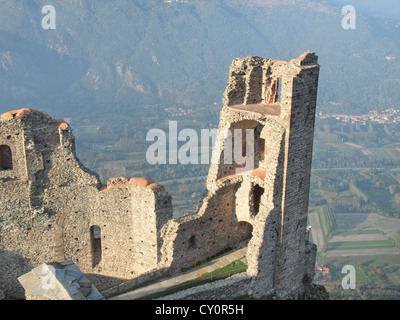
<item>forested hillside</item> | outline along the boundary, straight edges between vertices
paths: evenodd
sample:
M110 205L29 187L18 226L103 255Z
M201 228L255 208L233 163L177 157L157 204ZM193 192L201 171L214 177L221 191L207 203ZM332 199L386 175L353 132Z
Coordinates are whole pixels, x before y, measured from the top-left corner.
M57 117L73 117L76 121L85 120L100 121L108 118L110 112L122 112L133 116L145 106L152 106L146 112L151 117L158 112L160 106L175 105L194 108L220 102L226 84L229 65L235 57L254 55L279 59L291 59L310 49L319 55L322 68L318 103L325 110L353 113L398 106L400 102L399 84L400 50L399 23L371 17L360 13L357 18L357 30L344 30L341 26L341 7L334 7L322 1L262 1L194 0L166 2L162 0L120 0L116 1L96 0L45 1L41 0L9 0L0 2L0 112L21 107L32 107L46 111ZM45 30L41 28L42 6L50 3L57 9L57 30ZM387 56L396 58L388 60Z

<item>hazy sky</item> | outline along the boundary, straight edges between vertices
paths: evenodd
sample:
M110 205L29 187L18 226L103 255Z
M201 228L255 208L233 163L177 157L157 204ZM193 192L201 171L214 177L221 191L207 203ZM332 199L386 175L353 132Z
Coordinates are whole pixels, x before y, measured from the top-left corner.
M373 14L392 18L396 18L400 20L400 0L326 0L332 4L345 5L353 5L357 9L361 11L369 14Z

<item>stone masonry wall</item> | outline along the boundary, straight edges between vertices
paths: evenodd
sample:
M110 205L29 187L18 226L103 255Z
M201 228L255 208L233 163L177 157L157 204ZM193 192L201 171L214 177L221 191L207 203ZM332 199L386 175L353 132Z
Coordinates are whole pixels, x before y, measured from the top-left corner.
M158 268L159 252L159 230L166 221L172 218L171 198L162 187L147 179L130 179L122 178L110 180L107 186L102 186L97 175L84 168L76 157L75 151L74 138L68 125L35 110L24 109L2 115L0 123L1 143L12 145L13 170L0 171L0 197L1 201L0 214L0 285L7 295L19 297L23 295L17 278L39 264L54 261L73 260L85 273L97 275L100 286L114 284L113 280L130 279ZM99 263L93 265L93 235L91 231L93 226L99 227L101 233Z
M289 62L252 57L235 59L232 64L220 118L219 133L202 203L196 215L174 219L170 196L163 187L148 179L123 177L111 179L103 186L97 175L83 166L76 157L74 136L68 124L35 110L23 109L6 113L0 117L0 191L0 289L8 296L22 297L24 293L16 278L41 264L56 261L72 260L92 281L100 291L111 292L118 283L127 289L128 283L135 285L179 272L183 268L249 239L247 257L249 265L247 272L213 289L205 288L206 296L217 298L222 295L224 284L234 293L249 292L254 298L273 294L283 299L302 292L305 280L312 281L312 271L315 260L315 247L306 242L306 228L319 68L315 54L308 52ZM226 154L234 158L235 148L244 147L251 141L245 134L249 130L254 131L254 162L241 164L226 161ZM223 135L236 130L242 132L242 138L231 143ZM12 157L12 169L9 162L9 153ZM203 296L192 293L193 298Z

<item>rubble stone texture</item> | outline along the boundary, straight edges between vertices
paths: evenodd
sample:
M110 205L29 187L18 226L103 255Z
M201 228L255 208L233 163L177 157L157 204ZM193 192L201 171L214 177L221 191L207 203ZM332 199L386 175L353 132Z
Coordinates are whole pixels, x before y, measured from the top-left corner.
M97 175L83 166L76 157L74 137L70 126L38 111L25 109L9 112L0 117L0 289L8 296L22 297L25 292L16 279L45 262L72 260L88 276L100 291L108 289L120 281L131 280L137 286L143 282L179 273L181 269L249 239L247 258L249 265L247 273L241 276L242 289L255 298L273 294L282 299L303 293L305 278L309 282L313 278L316 246L307 242L306 231L319 67L315 53L308 52L288 62L252 57L235 59L232 64L220 118L219 134L213 156L220 162L211 164L205 193L197 215L174 219L170 196L162 186L146 178L114 178L103 186ZM251 170L244 172L244 165L225 163L225 155L235 149L235 145L229 146L223 136L222 132L236 130L253 130L255 155ZM235 279L235 288L241 283Z

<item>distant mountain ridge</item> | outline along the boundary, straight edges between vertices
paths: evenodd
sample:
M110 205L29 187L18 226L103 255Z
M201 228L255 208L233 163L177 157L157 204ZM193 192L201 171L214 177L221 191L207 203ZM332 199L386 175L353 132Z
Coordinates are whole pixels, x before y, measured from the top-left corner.
M237 0L231 0L234 1L239 2L243 4L244 5L265 6L272 6L289 5L293 5L297 3L304 2L308 2L308 0L241 0L243 1Z
M52 0L57 12L57 30L45 30L41 29L42 7L48 3L43 0L15 0L0 2L0 112L21 107L31 107L50 112L56 117L86 113L88 117L95 111L106 111L122 108L140 108L144 105L160 104L186 106L207 105L220 102L227 78L227 68L235 57L254 55L279 59L291 59L310 49L319 55L322 67L318 105L325 109L357 113L400 106L399 84L400 58L398 27L385 21L363 15L358 17L356 30L342 30L340 9L319 1L201 0L167 3L163 0L119 0L112 3L105 0ZM387 56L395 57L388 61Z

